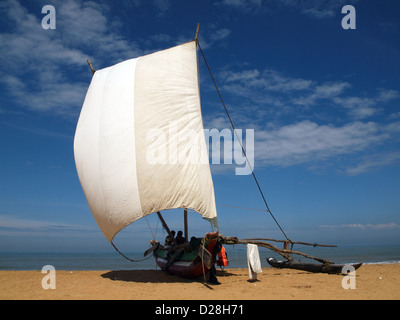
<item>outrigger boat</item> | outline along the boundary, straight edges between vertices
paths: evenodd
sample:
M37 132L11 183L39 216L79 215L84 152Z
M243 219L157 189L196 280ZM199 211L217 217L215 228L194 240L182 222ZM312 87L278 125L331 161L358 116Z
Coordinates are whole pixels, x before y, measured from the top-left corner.
M151 241L151 248L144 253L153 255L161 269L183 277L195 278L206 274L213 269L217 254L223 244L242 244L251 243L266 247L284 256L288 261L292 261L291 254L298 254L315 259L324 265L333 264L327 260L318 259L287 248L280 249L264 239L239 240L233 237L224 237L219 234L215 196L202 120L198 74L198 48L203 57L235 133L234 125L222 98L198 40L199 24L194 40L171 48L125 61L100 70L95 70L88 59L93 76L84 101L77 125L74 141L74 154L79 179L91 211L101 231L118 252L122 254L113 243L115 235L130 224L153 213L157 213L170 238L174 238L160 211L180 208L184 208L185 235L183 244L178 245L174 239L171 246L165 246L156 241ZM196 211L209 221L214 231L201 238L188 237L188 209ZM253 170L252 174L266 206L266 210L276 222L286 238L285 244L297 244L287 237L269 209ZM294 267L294 264L274 264L279 267ZM249 164L244 148L240 146Z

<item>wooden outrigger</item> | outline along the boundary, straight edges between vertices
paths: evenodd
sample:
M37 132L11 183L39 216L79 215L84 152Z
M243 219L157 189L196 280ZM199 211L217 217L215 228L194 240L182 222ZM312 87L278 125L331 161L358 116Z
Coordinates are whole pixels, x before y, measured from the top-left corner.
M271 250L286 258L286 261L278 261L274 258L266 257L267 262L273 267L278 268L287 268L301 270L311 272L317 272L334 274L335 273L343 273L344 268L351 267L355 270L359 268L363 263L345 264L336 264L329 260L309 255L299 251L293 250L293 246L296 244L318 247L338 247L335 245L329 245L323 244L302 242L287 240L282 240L261 238L245 239L241 240L234 237L222 237L222 244L254 244ZM316 261L320 263L313 263L295 262L292 255L298 255ZM268 242L280 242L284 244L283 249L277 247ZM289 245L291 249L287 249Z

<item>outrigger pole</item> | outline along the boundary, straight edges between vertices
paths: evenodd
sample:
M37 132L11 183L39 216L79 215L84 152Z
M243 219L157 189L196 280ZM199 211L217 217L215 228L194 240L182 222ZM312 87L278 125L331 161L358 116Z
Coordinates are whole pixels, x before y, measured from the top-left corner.
M337 247L334 245L323 245L300 242L289 241L270 239L243 239L241 240L235 237L221 237L223 244L254 244L271 250L279 254L284 257L289 261L294 261L290 254L294 254L303 256L307 258L312 259L324 264L333 264L333 261L323 259L306 254L302 252L297 251L290 249L291 250L285 249L281 249L265 241L266 240L274 241L279 242L289 243L293 244L294 243L313 246L330 247Z
M314 243L301 242L297 241L290 241L273 239L261 238L252 238L250 239L244 239L242 240L251 241L256 240L267 241L278 242L282 242L288 244L288 243L292 244L296 244L312 246L317 247L317 246L322 247L337 247L337 245L330 245Z

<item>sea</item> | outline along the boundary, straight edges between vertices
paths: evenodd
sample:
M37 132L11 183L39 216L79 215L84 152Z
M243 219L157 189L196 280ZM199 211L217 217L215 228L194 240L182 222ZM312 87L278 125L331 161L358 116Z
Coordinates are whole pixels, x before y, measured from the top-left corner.
M126 256L132 259L141 261L135 262L131 262L120 255L116 252L81 252L77 253L57 252L4 252L0 254L0 270L40 270L49 265L58 270L152 270L159 269L156 264L154 258L150 255L147 259L143 260L143 252L123 252ZM334 248L311 247L295 248L297 250L318 257L331 260L335 263L340 264L354 263L361 262L365 264L385 264L400 263L400 245L392 245L388 246L346 246ZM228 268L247 268L247 259L246 246L239 246L225 245L228 256L229 264ZM283 260L280 256L270 250L259 247L259 253L262 267L270 267L266 260L267 257L272 257L278 260ZM312 260L302 258L301 260L305 262L311 262ZM293 257L297 261L299 256Z

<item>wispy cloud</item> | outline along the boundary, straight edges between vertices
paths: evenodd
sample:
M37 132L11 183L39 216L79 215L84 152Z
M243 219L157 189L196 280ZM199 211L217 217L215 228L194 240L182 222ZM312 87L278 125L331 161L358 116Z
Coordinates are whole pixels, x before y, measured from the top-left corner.
M352 117L356 119L363 119L375 115L381 111L381 105L392 100L397 100L400 96L399 91L388 89L379 89L379 93L374 96L366 97L351 96L345 97L341 97L337 96L332 100L339 105L347 109Z
M94 231L98 230L94 227L79 225L70 224L61 222L56 222L39 220L35 220L23 218L19 218L11 215L0 215L0 230L5 231L38 231L42 232L47 231L77 231L81 232Z
M262 9L263 1L264 0L224 0L217 2L214 4L229 7L231 7L235 9L239 9L243 11L244 12L254 12L258 11Z
M44 30L38 17L30 12L17 1L5 1L1 3L0 9L10 30L0 33L0 62L3 68L0 74L0 82L7 87L9 93L19 105L38 111L49 111L66 114L78 111L82 103L87 84L82 82L82 78L74 79L77 74L81 75L85 72L90 76L86 64L87 57L95 61L95 66L102 66L104 62L98 57L105 56L112 61L116 62L120 59L137 56L140 51L136 43L127 41L118 34L118 26L109 21L106 14L108 10L107 6L91 2L69 1L56 2L57 12L57 26L55 30Z
M265 166L279 166L283 167L302 164L313 168L314 165L323 164L325 168L334 165L336 171L349 175L355 175L396 164L400 162L400 155L398 151L373 154L367 151L384 144L393 136L392 130L400 131L399 126L394 124L384 125L374 122L350 122L344 125L322 124L309 120L305 120L285 125L281 125L268 123L263 125L253 123L255 131L255 137L254 148L256 169ZM206 118L205 122L208 128L216 128L220 130L231 127L226 118L219 116L212 118ZM215 172L220 173L227 172L219 168L214 168ZM345 157L350 157L351 161L340 162ZM246 123L245 116L239 123ZM254 118L257 112L251 112ZM262 117L261 112L256 115Z
M273 10L280 7L281 8L292 9L297 11L302 14L318 19L331 18L340 14L342 6L349 4L354 4L358 2L358 0L334 0L336 1L328 0L282 0L278 1L268 0L220 0L217 4L235 9L239 9L243 12L248 13L254 13L264 11Z
M286 76L274 70L268 69L261 71L257 69L247 69L249 70L236 71L224 71L220 73L220 77L224 80L224 89L237 94L248 94L250 88L251 89L263 90L277 92L290 92L309 89L312 85L313 81L305 79L297 78ZM238 87L242 87L242 91L237 91Z
M374 154L370 155L361 161L357 165L346 168L346 173L349 175L356 175L373 170L380 169L378 168L394 165L400 161L400 152L393 152L389 153L385 152L385 153Z
M122 0L118 3L123 7L130 10L133 9L142 9L144 6L149 5L153 7L156 11L156 15L160 17L164 16L165 15L170 12L171 6L171 0Z
M323 225L319 226L322 228L333 229L349 229L376 230L396 229L400 229L400 224L392 223L382 223L380 224L352 224L332 225Z
M30 133L34 134L48 137L52 138L63 139L72 140L74 136L70 135L64 134L53 131L40 128L31 127L27 127L21 126L1 121L0 120L0 124L3 125L10 127L14 129L21 130Z
M350 176L397 163L399 159L397 153L385 152L386 157L369 157L367 162L363 156L366 151L382 145L390 139L398 136L398 122L381 123L377 121L365 121L369 117L378 114L386 104L400 98L398 90L377 88L375 93L368 96L347 95L353 91L353 86L350 82L340 81L320 82L315 80L292 76L270 69L245 68L238 71L224 70L218 74L218 80L222 82L222 90L237 98L231 111L238 127L255 128L255 144L256 166L264 165L287 166L298 164L315 163L329 160L333 163L336 158L352 155L354 160L360 163L347 168L342 164L337 170ZM206 118L207 125L221 129L230 125L219 116L215 116L211 121Z
M296 104L308 106L313 105L320 100L325 99L332 99L337 97L343 93L346 89L351 87L350 83L344 82L331 82L327 83L323 83L316 86L312 88L311 92L301 97L292 99L292 102Z
M153 49L142 52L145 54L153 52L159 50L165 49L165 46L171 46L171 44L178 45L189 41L194 40L195 33L195 29L192 30L192 32L187 31L182 33L175 36L163 33L160 33L152 35L147 38L142 40L146 45L148 47ZM200 26L201 30L199 34L199 40L202 50L213 46L216 44L224 44L223 40L227 39L230 36L231 32L229 29L219 26L215 24L205 24Z
M200 26L201 30L199 34L199 42L202 48L202 49L206 49L215 45L216 44L223 44L226 39L230 37L231 31L230 29L223 27L221 27L217 24L205 24ZM182 41L179 42L182 43Z
M295 164L319 161L323 161L338 155L348 154L363 150L372 145L388 139L388 135L380 129L379 125L373 122L364 123L360 122L355 122L347 124L343 126L326 125L322 125L306 120L293 124L287 125L274 129L257 130L255 152L258 163L269 165L289 166Z
M329 104L347 113L350 118L354 120L361 120L375 115L381 111L383 105L389 102L400 98L400 93L396 90L391 89L377 88L375 95L371 94L368 96L347 95L353 87L351 83L342 81L320 82L310 79L306 79L284 74L275 70L267 69L263 70L255 69L244 69L239 71L225 70L219 73L219 79L222 83L223 90L237 96L245 97L252 100L254 104L263 105L269 105L281 107L275 111L281 113L285 111L293 112L296 107L304 107L308 108L322 104Z
M0 62L3 68L0 72L0 83L6 87L8 93L19 106L38 111L53 112L60 114L76 114L82 104L90 76L86 61L89 58L95 68L99 69L121 61L151 52L161 43L165 49L165 43L182 43L194 38L194 31L189 35L181 34L174 38L169 35L161 33L142 41L147 44L151 43L152 50L146 51L141 49L140 45L136 42L125 38L120 23L112 18L110 7L105 3L87 2L79 0L55 1L57 22L55 30L44 30L41 26L40 15L29 12L24 6L23 2L7 0L0 3L0 9L8 29L0 33ZM231 34L229 29L210 24L202 26L201 40L204 48L211 46L217 42L227 38ZM132 2L124 2L123 5L138 8L148 5L160 15L165 15L169 10L172 3L168 0L141 1L137 0Z

